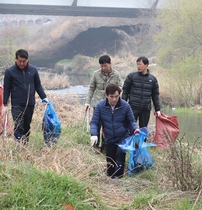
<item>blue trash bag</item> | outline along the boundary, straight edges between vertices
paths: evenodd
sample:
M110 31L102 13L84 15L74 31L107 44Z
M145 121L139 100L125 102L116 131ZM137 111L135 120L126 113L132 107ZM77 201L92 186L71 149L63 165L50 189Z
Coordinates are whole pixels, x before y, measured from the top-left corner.
M49 102L47 105L42 122L42 129L45 142L49 148L52 144L58 143L57 142L57 141L61 133L61 124L57 114L54 109L53 106L52 102Z
M143 169L148 169L154 165L154 160L151 154L147 149L147 147L152 146L156 146L156 144L152 143L148 143L144 142L145 139L148 135L148 131L147 127L143 127L145 128L140 128L140 132L132 135L124 140L123 140L122 144L118 144L118 145L122 150L124 152L129 152L130 156L129 155L128 170L128 175L131 176L139 172L145 170Z
M131 176L132 176L145 169L147 169L151 168L154 164L154 160L151 154L147 149L148 148L144 147L142 148L138 148L132 153L130 153L130 156L128 166L128 175Z

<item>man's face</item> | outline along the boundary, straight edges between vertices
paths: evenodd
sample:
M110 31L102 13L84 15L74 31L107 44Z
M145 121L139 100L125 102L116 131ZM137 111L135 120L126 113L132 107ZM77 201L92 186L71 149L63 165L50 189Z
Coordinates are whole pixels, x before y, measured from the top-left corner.
M145 74L147 73L148 64L144 64L142 61L138 61L140 62L137 62L137 66L138 72L142 72L140 73Z
M18 68L23 69L27 66L28 60L28 59L17 56L19 57L16 59L16 64L20 67Z
M108 100L110 105L113 106L115 106L119 99L120 95L118 91L117 91L113 94L111 94L107 95Z
M100 64L101 70L106 74L108 74L111 68L111 63L103 63L105 64Z

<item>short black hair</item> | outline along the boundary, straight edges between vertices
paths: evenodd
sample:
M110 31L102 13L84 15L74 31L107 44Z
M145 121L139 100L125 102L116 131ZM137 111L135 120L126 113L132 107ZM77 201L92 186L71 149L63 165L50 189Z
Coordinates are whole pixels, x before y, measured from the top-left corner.
M106 88L106 92L105 90L107 97L109 94L113 94L117 91L118 91L120 95L121 91L121 88L117 85L113 83L109 83Z
M141 57L139 57L136 62L138 62L142 61L145 65L148 64L149 66L149 62L148 58L147 58L143 56Z
M111 61L111 57L110 59L109 55L104 55L100 57L99 60L99 64L102 64L109 63L110 65Z
M20 49L16 51L15 56L17 60L18 58L19 57L20 57L28 59L28 52L27 51L23 49Z

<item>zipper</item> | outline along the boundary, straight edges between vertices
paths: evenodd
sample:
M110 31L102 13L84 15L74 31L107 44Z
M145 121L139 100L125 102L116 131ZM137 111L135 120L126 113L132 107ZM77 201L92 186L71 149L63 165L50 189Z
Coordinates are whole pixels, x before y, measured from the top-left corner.
M117 107L113 110L112 111L112 126L114 122L114 114L115 110L117 110L121 108L122 107ZM114 137L115 139L115 134L114 127L113 125L113 131Z
M26 82L25 75L25 71L23 71L24 86L24 87L26 91Z

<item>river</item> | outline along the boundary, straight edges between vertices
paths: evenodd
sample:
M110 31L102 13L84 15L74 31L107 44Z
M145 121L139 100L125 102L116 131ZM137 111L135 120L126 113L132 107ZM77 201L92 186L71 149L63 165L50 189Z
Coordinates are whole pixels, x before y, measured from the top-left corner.
M192 142L202 135L202 113L201 111L197 113L194 109L193 112L189 111L180 111L179 112L177 108L175 109L162 109L163 113L169 116L177 116L179 125L180 131L179 137L182 137L185 133L185 140L188 141ZM85 103L86 96L88 89L88 85L76 85L74 86L69 86L71 87L66 89L60 90L50 90L45 92L49 93L53 93L57 94L64 95L67 93L71 93L72 97L79 96L82 105L83 104ZM151 114L150 123L148 124L155 124L155 117ZM202 146L202 140L200 139L201 144Z
M71 94L67 97L71 98L69 99L73 98L78 97L81 104L85 104L86 97L88 90L88 86L78 85L74 86L70 86L70 88L63 89L57 90L46 90L47 95L48 93L52 93L60 95L64 95L69 93Z
M202 111L198 111L197 113L197 110L190 111L190 109L184 110L183 110L180 108L171 109L166 108L161 110L165 115L170 116L177 116L179 126L180 130L180 133L178 137L182 138L181 137L185 134L183 142L187 142L192 143L198 138L201 137L198 142L202 145ZM155 124L155 118L153 115L150 120L150 124Z
M55 90L46 90L46 93L52 93L56 94L63 95L70 93L72 94L70 95L72 98L77 97L80 99L80 103L83 104L85 103L86 96L87 94L90 81L90 77L85 75L70 75L69 77L70 87L65 89Z
M178 119L180 130L179 138L185 134L185 139L188 140L192 141L192 142L199 137L202 136L202 111L199 111L198 114L195 110L191 111L181 111L179 108L179 111L176 107L176 109L162 109L161 111L165 114L169 116L176 115ZM90 76L80 75L73 76L69 76L70 86L70 88L59 90L52 90L46 91L47 93L51 92L52 93L63 95L67 93L71 93L72 97L78 96L80 99L81 104L85 104L86 95L87 93L90 81ZM155 124L155 118L152 114L150 120L150 124ZM202 146L202 141L200 138L200 140Z

